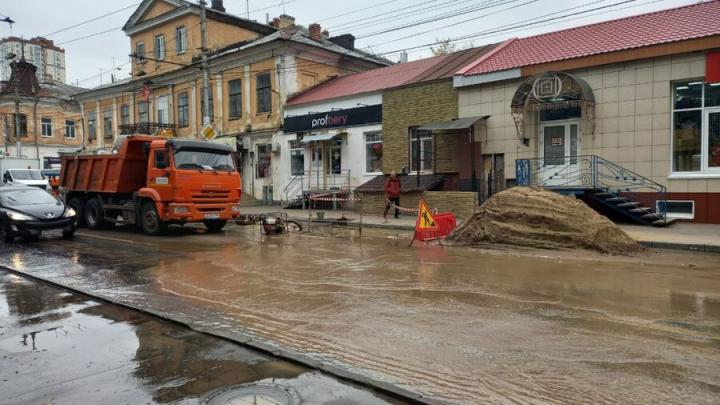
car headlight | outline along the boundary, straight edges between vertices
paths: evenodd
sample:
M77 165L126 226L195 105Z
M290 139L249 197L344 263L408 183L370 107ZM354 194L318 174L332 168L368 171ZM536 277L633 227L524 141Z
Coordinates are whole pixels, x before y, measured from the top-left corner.
M34 219L32 217L21 213L15 212L8 212L8 217L13 220L18 221L29 221Z
M72 208L68 207L63 216L66 217L72 217L76 216L76 211Z

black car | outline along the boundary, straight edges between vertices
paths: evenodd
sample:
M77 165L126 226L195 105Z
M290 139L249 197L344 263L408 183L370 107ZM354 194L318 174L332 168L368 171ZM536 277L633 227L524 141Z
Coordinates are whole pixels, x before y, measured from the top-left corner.
M69 238L73 236L76 230L76 212L71 208L66 206L60 201L44 190L27 186L11 186L7 187L0 187L0 241L7 243L12 242L17 235L30 238L38 238L44 231L61 229L63 237Z

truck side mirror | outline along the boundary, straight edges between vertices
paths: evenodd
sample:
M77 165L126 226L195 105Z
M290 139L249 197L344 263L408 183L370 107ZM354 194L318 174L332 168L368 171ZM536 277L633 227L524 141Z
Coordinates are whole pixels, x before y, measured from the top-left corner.
M3 175L3 183L8 183L10 180L10 174L7 172L6 171Z

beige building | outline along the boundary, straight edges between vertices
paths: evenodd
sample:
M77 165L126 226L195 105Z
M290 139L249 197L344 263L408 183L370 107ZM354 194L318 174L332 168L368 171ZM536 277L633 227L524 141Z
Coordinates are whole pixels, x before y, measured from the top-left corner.
M81 148L83 136L82 121L79 104L70 97L82 89L57 82L39 84L36 77L36 67L23 59L11 65L13 72L8 81L3 81L0 85L0 127L2 131L2 141L0 145L0 155L16 157L18 155L15 119L15 100L19 101L19 126L20 156L39 160L39 167L49 169L59 167L58 151Z
M531 37L507 40L483 57L465 67L455 75L454 84L459 96L459 117L490 116L484 125L478 125L475 141L480 143L484 161L501 154L505 164L497 170L505 184L538 185L574 194L613 217L638 222L655 222L657 214L699 222L720 223L720 57L713 49L720 47L720 2L708 2Z
M272 164L279 151L272 141L272 136L281 128L284 104L289 97L331 77L385 65L389 62L355 49L352 35L331 37L315 23L308 28L295 24L294 18L284 15L266 25L225 13L221 1L215 0L207 10L207 38L209 58L209 107L211 124L219 136L215 141L228 143L237 150L237 158L243 174L245 192L259 199L272 188L273 173L278 169ZM203 74L200 68L200 8L197 3L180 0L146 0L141 3L123 28L130 39L130 47L133 54L132 78L78 94L85 120L88 147L109 147L119 134L137 132L153 133L164 129L179 137L198 137L203 128L202 107Z

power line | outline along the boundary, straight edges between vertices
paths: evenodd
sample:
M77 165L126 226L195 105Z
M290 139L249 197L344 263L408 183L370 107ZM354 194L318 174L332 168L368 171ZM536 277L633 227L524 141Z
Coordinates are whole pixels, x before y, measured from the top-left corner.
M374 25L390 20L395 21L404 19L434 11L437 9L453 3L461 4L470 1L477 1L475 0L452 0L444 3L437 4L400 14L369 21L358 24L350 23L352 25L342 25L342 30L347 31Z
M426 48L437 45L444 42L455 42L486 35L509 31L515 29L533 25L545 22L553 21L572 16L608 8L637 1L635 0L625 0L620 2L619 2L582 11L526 24L514 25L511 27L505 28L497 27L499 28L479 32L445 40L437 41L412 47L385 52L375 54L378 55L386 55L415 49ZM540 18L557 13L557 12L538 17ZM525 21L530 21L534 19L528 19L515 24L519 24ZM601 0L594 3L602 2L606 0Z
M318 22L326 21L326 20L353 14L360 11L365 11L374 8L397 2L399 0L392 0L383 2L370 6L353 10L340 14L335 15L318 20Z
M354 24L361 21L371 20L377 17L383 17L396 13L406 11L413 8L438 1L439 0L430 0L418 3L408 7L404 7L388 11L387 12L374 15L353 20L352 22L345 23L334 26L330 26L329 29L336 30L340 29L342 27Z
M427 18L423 20L417 20L413 22L370 33L357 38L366 38L383 34L411 28L425 24L437 22L462 15L488 9L501 5L514 3L521 0L509 0L505 1L490 2L480 6L476 6L473 8L467 8L431 18ZM467 21L471 21L474 19L466 20Z
M111 32L116 31L122 28L123 27L116 27L111 29L98 32L84 36L70 40L57 43L56 45L62 45L70 43L89 38L101 35L107 33Z
M48 37L55 34L69 30L76 27L84 25L88 23L93 22L106 17L123 11L141 4L141 2L138 2L123 8L113 11L97 17L92 18L70 26L61 29L48 34L44 35L44 37Z

